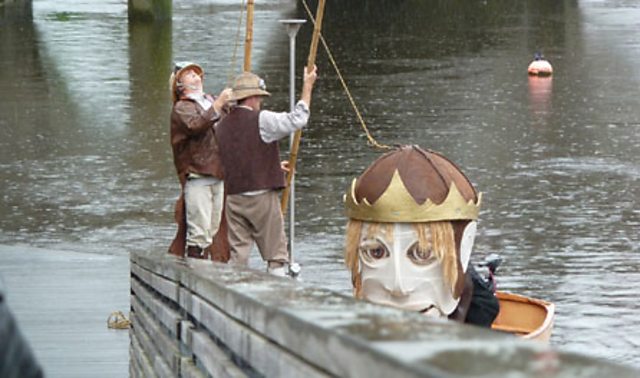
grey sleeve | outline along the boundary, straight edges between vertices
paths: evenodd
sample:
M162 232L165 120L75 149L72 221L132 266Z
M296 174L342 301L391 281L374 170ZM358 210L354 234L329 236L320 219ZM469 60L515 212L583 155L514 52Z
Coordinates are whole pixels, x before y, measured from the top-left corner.
M260 133L262 140L266 143L270 143L286 137L295 131L303 127L307 124L310 114L309 106L303 101L298 101L292 112L281 112L279 113L266 110L260 112L259 125Z

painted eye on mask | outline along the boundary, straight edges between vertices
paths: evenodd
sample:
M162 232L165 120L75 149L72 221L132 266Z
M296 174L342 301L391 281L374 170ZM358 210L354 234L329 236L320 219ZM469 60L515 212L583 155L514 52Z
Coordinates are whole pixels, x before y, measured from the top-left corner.
M370 263L374 263L382 259L389 257L389 253L386 247L382 244L376 241L372 241L363 243L360 247L360 253L362 257L365 261Z
M407 256L414 264L423 266L431 264L435 259L435 257L432 252L431 247L425 250L421 250L417 242L416 241L407 251Z

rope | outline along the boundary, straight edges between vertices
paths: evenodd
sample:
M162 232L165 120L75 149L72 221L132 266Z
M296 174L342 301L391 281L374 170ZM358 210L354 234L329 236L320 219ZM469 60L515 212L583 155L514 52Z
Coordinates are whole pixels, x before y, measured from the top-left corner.
M108 328L115 329L126 329L130 328L131 322L125 316L121 311L114 311L108 316L107 322Z
M338 77L346 95L359 121L361 126L365 133L368 140L368 144L379 149L390 150L392 147L377 142L370 132L361 114L349 89L327 44L323 36L321 34L320 39L331 63ZM315 20L305 0L301 0L310 19L315 26Z
M239 44L241 30L242 22L244 15L245 4L245 0L242 0L240 14L237 27L234 48L231 62L229 70L227 74L227 87L231 87L233 83L235 76L235 69L237 61L237 52Z

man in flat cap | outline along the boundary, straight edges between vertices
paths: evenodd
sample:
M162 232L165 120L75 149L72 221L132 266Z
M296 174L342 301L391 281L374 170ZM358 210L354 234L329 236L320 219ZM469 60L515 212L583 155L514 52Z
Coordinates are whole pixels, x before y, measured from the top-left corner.
M186 247L187 257L204 258L213 253L211 246L220 226L224 195L223 172L218 153L218 147L215 139L213 125L221 119L222 110L229 98L230 89L223 90L217 98L203 92L204 71L198 64L187 62L176 63L170 78L170 83L173 105L171 115L171 142L175 167L177 172L182 191L175 208L175 216L178 227L177 234L168 251L179 256L184 256ZM220 240L216 240L216 245L225 245Z
M304 71L301 97L292 112L284 112L278 113L261 109L264 97L270 96L262 79L253 73L244 72L235 79L231 99L237 101L237 105L229 113L216 127L216 132L227 188L226 215L232 263L247 265L250 251L255 241L263 259L268 262L267 271L273 275L284 276L288 273L289 256L284 228L284 220L281 212L278 191L285 187L284 173L281 167L278 141L306 125L310 114L309 107L311 94L317 75L315 66L309 71Z

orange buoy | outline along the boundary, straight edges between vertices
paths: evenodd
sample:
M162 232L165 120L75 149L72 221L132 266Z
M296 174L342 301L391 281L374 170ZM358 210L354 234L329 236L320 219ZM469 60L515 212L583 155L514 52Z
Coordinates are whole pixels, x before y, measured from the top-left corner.
M533 60L528 67L528 74L538 76L549 76L553 73L553 69L550 63L546 60L544 58L541 53L536 53Z

